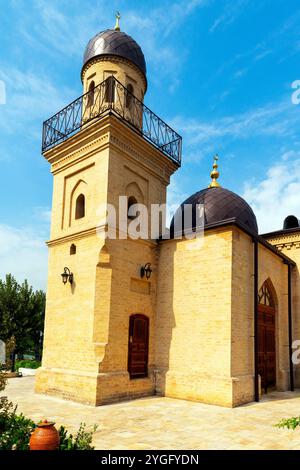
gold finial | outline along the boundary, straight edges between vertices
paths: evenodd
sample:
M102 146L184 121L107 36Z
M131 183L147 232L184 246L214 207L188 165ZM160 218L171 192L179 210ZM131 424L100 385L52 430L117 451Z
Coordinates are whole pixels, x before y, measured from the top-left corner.
M116 15L116 21L115 28L113 28L117 31L120 31L120 28L119 21L121 17L120 13L118 12L120 11L117 11L115 17Z
M217 180L219 176L218 166L217 162L219 158L217 154L214 157L213 171L211 172L211 176L210 174L212 180L208 187L210 188L219 187L220 187L220 185L217 181Z

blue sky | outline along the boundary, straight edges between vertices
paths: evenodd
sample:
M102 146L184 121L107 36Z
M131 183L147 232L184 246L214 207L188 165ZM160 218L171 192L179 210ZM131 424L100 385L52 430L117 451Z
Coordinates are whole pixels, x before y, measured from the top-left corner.
M52 0L1 0L1 17L0 79L6 87L6 105L0 105L0 161L1 167L0 276L11 271L20 281L26 276L35 287L45 287L47 264L47 250L43 241L48 240L52 190L52 180L47 162L40 155L42 122L82 93L80 74L84 49L90 38L99 31L114 26L114 11L121 10L121 29L134 37L144 50L148 73L148 91L144 102L183 136L183 165L172 179L169 191L169 203L176 204L192 193L208 185L213 153L220 153L220 184L244 196L255 210L261 233L282 227L283 218L291 212L300 217L300 107L291 102L292 82L300 78L299 64L300 44L300 5L298 0L205 0L152 1Z

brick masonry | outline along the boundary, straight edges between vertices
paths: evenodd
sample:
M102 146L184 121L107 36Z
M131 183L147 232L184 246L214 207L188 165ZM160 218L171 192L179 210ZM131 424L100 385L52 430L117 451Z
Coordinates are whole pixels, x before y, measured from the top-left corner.
M167 186L176 166L128 126L113 116L107 116L45 153L54 177L51 237L49 243L49 268L43 361L37 375L36 391L94 405L99 405L120 400L156 394L232 407L253 400L254 378L253 247L251 237L235 227L231 226L206 231L204 237L194 240L168 240L158 243L152 240L105 240L104 208L108 202L118 208L119 195L134 196L149 207L154 203L165 203ZM287 267L278 256L260 244L259 249L259 286L268 279L276 300L277 390L287 390L289 386L288 361L287 288ZM149 374L147 378L130 380L127 368L129 316L137 312L148 316L150 324L149 351ZM109 67L125 85L130 78L142 100L146 87L143 77L126 63L93 62L83 74L84 90L88 90L88 82L96 75L101 82ZM299 275L297 269L293 275L294 337L299 336ZM75 220L75 201L79 194L85 194L86 213L84 218ZM300 239L297 244L283 244L280 248L298 263L300 256ZM151 262L153 273L149 281L140 281L140 267ZM60 274L66 265L74 274L74 283L63 285ZM70 255L70 244L76 244L76 254ZM278 247L283 240L269 240Z

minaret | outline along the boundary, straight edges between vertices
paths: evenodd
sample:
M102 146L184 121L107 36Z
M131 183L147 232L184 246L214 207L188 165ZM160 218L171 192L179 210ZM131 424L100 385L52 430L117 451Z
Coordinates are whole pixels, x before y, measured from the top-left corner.
M136 41L120 29L120 16L118 12L115 28L103 31L92 38L85 49L82 71L83 95L45 122L43 132L43 155L50 164L53 177L53 195L48 277L47 302L42 366L37 373L36 391L96 405L127 398L153 394L155 390L155 315L157 263L157 241L149 239L107 239L106 224L102 217L107 207L113 207L119 214L119 196L126 196L129 206L133 203L143 203L150 213L151 204L163 204L166 200L166 190L171 176L181 164L181 137L143 104L147 86L146 65L143 53ZM131 216L127 218L127 205L125 219L131 222ZM117 236L119 226L116 218Z

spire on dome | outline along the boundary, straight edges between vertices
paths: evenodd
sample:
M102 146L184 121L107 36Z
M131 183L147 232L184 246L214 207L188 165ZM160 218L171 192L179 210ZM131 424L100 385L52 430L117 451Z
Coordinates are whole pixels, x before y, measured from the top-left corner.
M116 31L120 31L120 28L119 21L121 17L120 13L118 12L120 11L117 11L115 17L116 15L116 23L114 28Z
M218 166L217 162L219 158L217 153L214 157L214 160L213 169L210 176L212 180L208 187L210 188L219 187L220 187L220 185L217 180L219 176Z

